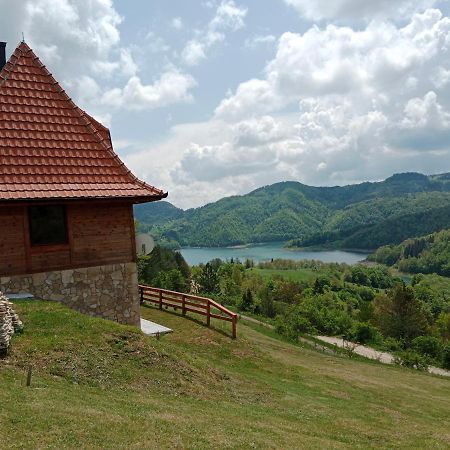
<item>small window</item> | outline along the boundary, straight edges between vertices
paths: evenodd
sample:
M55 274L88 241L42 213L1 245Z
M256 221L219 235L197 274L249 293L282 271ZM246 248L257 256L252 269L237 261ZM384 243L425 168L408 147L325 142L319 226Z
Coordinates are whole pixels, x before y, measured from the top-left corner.
M30 241L32 246L43 245L51 245L64 244L68 243L66 215L66 210L65 206L57 205L59 206L33 206L29 207Z

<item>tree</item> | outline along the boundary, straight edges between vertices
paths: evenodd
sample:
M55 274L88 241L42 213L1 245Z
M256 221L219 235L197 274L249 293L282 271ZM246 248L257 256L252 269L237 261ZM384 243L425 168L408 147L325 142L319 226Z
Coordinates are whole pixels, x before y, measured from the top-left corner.
M441 313L436 321L435 325L437 333L440 335L443 340L445 340L450 341L450 312L448 313Z
M240 306L240 310L245 311L251 311L253 307L253 297L252 292L248 288L244 293L242 297L242 300Z
M156 287L163 289L171 290L181 292L187 292L189 287L186 280L178 269L171 269L173 270L162 272L158 272L157 276L154 279L152 284Z
M294 303L296 295L300 294L307 286L306 284L288 280L279 280L275 285L273 292L273 299L276 301L280 301L286 303Z
M261 290L260 297L261 302L260 307L261 314L267 317L274 318L276 313L273 298L273 290L274 286L272 282L270 281L262 291Z
M330 279L325 276L321 276L317 277L314 284L313 291L316 294L323 294L328 286L330 286Z
M415 297L412 289L403 284L396 287L386 295L382 295L375 298L374 302L376 323L385 336L403 340L408 346L415 337L422 335L427 331L428 325L421 303Z
M138 273L139 281L145 283L168 289L178 290L188 290L190 282L190 268L180 253L157 245L153 250L149 256L143 256L138 258ZM179 273L173 272L167 279L168 273L175 271ZM174 289L174 286L181 288ZM170 276L173 280L169 281ZM173 287L165 287L169 285ZM178 278L181 276L182 280Z
M217 269L212 262L208 262L202 269L198 281L200 285L202 291L213 294L218 292L220 288L219 283L219 279Z

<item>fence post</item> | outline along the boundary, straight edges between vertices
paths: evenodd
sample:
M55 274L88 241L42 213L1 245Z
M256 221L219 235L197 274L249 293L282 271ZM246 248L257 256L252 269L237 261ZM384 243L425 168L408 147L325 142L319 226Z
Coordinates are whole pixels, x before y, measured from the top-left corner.
M139 286L140 296L140 304L142 305L144 302L144 290L142 286Z
M162 310L162 292L163 291L159 290L159 309Z
M210 327L210 323L211 317L210 318L211 310L211 306L209 300L207 302L207 326Z
M232 335L233 339L236 339L237 336L236 329L237 316L235 313L232 317Z
M186 314L186 307L185 303L186 299L186 297L183 293L182 298L182 315L185 316Z

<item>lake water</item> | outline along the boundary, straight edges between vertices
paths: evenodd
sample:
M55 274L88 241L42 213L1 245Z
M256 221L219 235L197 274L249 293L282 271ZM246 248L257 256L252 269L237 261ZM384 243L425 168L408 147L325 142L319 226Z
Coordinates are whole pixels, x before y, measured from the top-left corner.
M309 260L313 259L325 262L332 262L354 264L366 258L369 253L363 253L337 250L321 251L289 250L283 247L283 243L266 243L262 244L256 244L243 247L227 247L205 248L184 248L179 250L189 265L197 265L201 263L206 263L215 258L219 258L223 260L239 258L243 263L246 259L251 259L257 262L261 262L276 259Z

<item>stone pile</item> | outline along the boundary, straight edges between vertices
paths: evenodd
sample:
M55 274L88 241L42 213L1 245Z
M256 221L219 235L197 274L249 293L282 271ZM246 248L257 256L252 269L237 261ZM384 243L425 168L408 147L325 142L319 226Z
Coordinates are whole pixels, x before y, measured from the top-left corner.
M0 355L6 354L8 350L12 336L15 332L19 332L23 330L23 325L17 314L15 312L13 308L13 304L7 299L5 295L0 292Z

